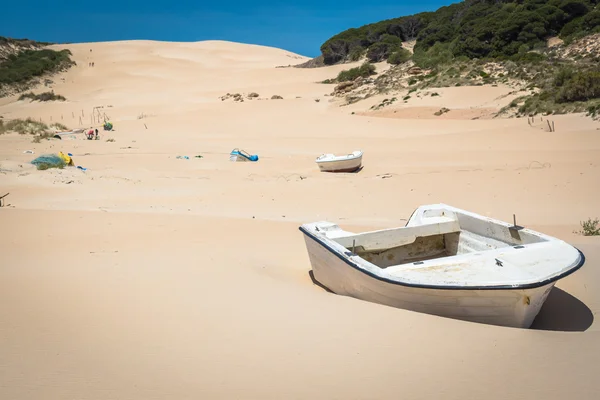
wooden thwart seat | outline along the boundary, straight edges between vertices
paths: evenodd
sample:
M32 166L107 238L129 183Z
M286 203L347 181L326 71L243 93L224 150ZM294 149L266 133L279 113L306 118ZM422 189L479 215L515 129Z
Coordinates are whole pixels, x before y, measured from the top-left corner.
M460 232L460 226L457 221L439 222L438 223L416 226L395 228L391 229L372 232L368 232L346 236L338 237L333 240L345 247L350 249L354 246L362 251L375 251L388 249L413 243L417 237L425 237L429 236L456 233Z

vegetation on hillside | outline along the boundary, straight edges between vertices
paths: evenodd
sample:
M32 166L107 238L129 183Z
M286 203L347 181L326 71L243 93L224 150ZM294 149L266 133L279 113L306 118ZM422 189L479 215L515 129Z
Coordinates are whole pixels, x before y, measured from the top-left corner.
M516 88L511 94L519 97L498 113L518 116L574 112L585 112L593 118L600 120L600 0L466 0L438 10L384 21L345 31L329 39L321 48L323 63L328 64L360 60L364 56L371 62L386 61L394 66L368 83L362 81L345 90L334 90L335 94L345 96L348 104L378 93L390 93L409 89L404 101L410 98L411 93L437 87L504 84ZM402 47L402 41L414 40L413 54ZM554 40L549 48L548 39L552 37L560 37L564 43ZM338 79L325 82L343 82Z
M600 71L595 57L576 60L557 57L550 51L529 59L511 60L496 60L484 59L472 60L466 59L437 64L426 73L408 79L407 84L411 91L440 87L492 85L504 84L519 88L513 94L522 94L501 111L501 115L511 110L510 114L520 116L542 114L560 114L570 112L586 112L594 118L600 113Z
M532 115L540 113L545 114L587 111L593 118L596 114L596 110L600 109L600 72L596 69L581 69L575 70L569 66L558 69L550 69L556 71L542 75L548 78L540 84L541 90L533 94L520 98L525 102L518 108L518 114L523 115Z
M412 58L412 53L409 51L403 48L399 48L398 50L390 54L387 60L390 64L396 65L404 63L408 61Z
M333 96L345 98L347 105L378 94L399 95L406 103L411 97L440 96L433 88L461 86L500 85L513 88L512 92L506 94L513 99L495 116L532 116L538 114L560 114L572 112L583 112L595 119L600 119L600 71L598 67L600 60L600 34L594 34L575 41L567 46L559 45L536 52L530 52L515 58L500 60L489 58L474 59L445 57L444 52L440 52L428 60L429 68L416 67L414 59L391 67L380 73L373 79L354 79L351 85L344 83L337 86L332 93ZM371 108L378 109L390 105L389 101ZM338 79L329 79L322 83L338 83Z
M375 68L371 63L365 62L359 67L352 68L348 70L344 70L339 73L336 79L337 82L343 82L352 81L359 77L367 78L368 77L375 74Z
M414 54L416 64L425 67L427 62L465 57L469 59L487 57L498 59L518 58L533 50L544 47L548 37L558 36L567 42L600 31L600 0L466 0L434 11L387 20L344 31L332 37L320 47L326 65L353 60L364 53L371 62L387 59L399 49L402 41L416 39Z
M324 63L329 65L345 61L356 61L357 57L367 53L367 50L376 44L371 54L376 57L382 53L391 55L403 41L414 39L423 27L426 26L430 13L423 13L412 16L397 18L363 26L359 28L352 28L333 36L320 47ZM369 61L380 61L374 59Z
M53 43L35 41L28 39L21 39L11 38L0 36L0 45L7 44L16 45L14 46L23 47L39 47L46 46L51 44Z
M0 63L0 85L21 84L25 83L34 78L39 77L45 74L58 72L75 64L70 57L72 53L68 50L55 51L50 49L43 49L41 50L26 50L22 51L17 54L10 54L5 62Z

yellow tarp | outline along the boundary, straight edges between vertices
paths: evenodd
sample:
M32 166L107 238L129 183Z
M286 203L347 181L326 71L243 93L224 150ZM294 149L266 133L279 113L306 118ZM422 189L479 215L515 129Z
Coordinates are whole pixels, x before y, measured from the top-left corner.
M61 152L59 152L58 155L64 160L67 165L72 166L74 165L73 159L68 155L65 154Z

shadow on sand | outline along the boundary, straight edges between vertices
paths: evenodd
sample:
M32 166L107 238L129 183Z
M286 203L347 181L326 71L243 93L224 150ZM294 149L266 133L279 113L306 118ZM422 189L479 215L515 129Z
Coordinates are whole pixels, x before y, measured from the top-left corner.
M532 325L531 329L539 330L560 331L582 332L586 330L592 325L594 318L592 311L580 300L566 292L554 286Z
M535 330L560 331L573 332L581 332L585 331L592 325L594 318L592 311L582 302L575 297L564 291L556 287L554 287L548 296L542 308L533 323L530 329ZM312 270L309 270L309 276L313 283L329 293L335 293L316 280Z

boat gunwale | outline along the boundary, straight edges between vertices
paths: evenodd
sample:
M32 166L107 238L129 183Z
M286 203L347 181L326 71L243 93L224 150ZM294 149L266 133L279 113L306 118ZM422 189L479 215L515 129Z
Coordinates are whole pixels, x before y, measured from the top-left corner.
M556 276L548 278L544 280L532 283L527 283L511 285L496 285L474 286L446 285L423 284L406 282L395 280L380 276L362 268L348 257L341 254L335 249L303 226L298 229L311 239L321 245L326 249L348 265L356 270L380 281L396 285L414 288L441 290L518 290L539 288L555 282L575 272L583 266L585 262L585 255L576 247L571 245L579 254L579 262L568 270Z
M361 150L359 155L355 155L352 153L347 154L349 155L340 156L336 155L335 154L333 159L325 159L321 160L320 157L323 157L325 154L318 157L315 161L317 163L341 162L356 160L363 157L363 153ZM338 159L334 159L337 157L347 157L349 158ZM353 157L348 157L348 156L352 156Z

